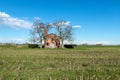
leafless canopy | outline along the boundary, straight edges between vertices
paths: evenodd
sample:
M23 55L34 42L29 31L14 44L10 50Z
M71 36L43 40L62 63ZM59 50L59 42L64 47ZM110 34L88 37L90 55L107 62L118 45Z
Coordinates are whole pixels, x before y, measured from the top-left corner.
M57 31L59 36L60 36L61 40L61 46L63 49L64 45L64 40L71 40L72 38L72 26L69 25L69 23L68 25L66 21L56 21L54 24L55 27Z
M44 29L50 29L50 25L51 26L49 23L45 24L39 20L37 18L33 24L32 29L31 28L30 32L33 37L31 38L35 41L40 43L39 47L40 46L41 49L42 47L42 43L43 39Z

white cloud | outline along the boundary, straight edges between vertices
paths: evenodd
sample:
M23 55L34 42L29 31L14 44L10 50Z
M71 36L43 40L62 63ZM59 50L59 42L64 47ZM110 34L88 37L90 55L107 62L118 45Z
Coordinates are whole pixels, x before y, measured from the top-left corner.
M88 44L92 45L99 44L107 45L114 44L110 41L81 41L81 44Z
M94 43L99 44L101 44L108 45L112 43L109 41L97 41Z
M73 26L73 28L80 28L82 26L78 25L74 25L76 26Z
M70 21L62 21L57 24L61 26L62 24L62 26L67 25L71 24L70 23Z
M31 28L32 24L32 23L26 20L20 19L13 17L8 14L4 12L0 12L0 25L8 26L14 28L27 28L27 29ZM70 25L71 22L69 21L65 21L67 22L61 22L60 25ZM78 25L74 25L76 26L73 26L73 28L79 28L82 26ZM41 19L39 17L35 17L35 19Z
M82 26L78 25L74 25L73 28L80 28ZM69 21L66 22L62 24L69 25L70 25L71 22Z
M27 41L27 40L19 38L13 38L9 39L0 39L0 43L21 43L19 44L23 43L26 43Z
M0 25L11 26L9 27L18 28L30 28L32 25L32 23L28 21L16 18L15 18L4 12L0 12Z
M63 20L63 22L59 22L58 26L59 25L64 25L62 26L66 25L70 25L71 22L69 21L64 22ZM81 28L81 26L79 25L76 25L72 26L72 28Z
M78 40L74 40L70 42L70 41L65 40L64 43L67 44L79 44L77 45L82 44L94 45L99 44L108 45L115 44L111 42L113 41L86 41Z
M68 25L70 24L70 21L68 21L63 24Z
M41 18L39 17L34 17L34 20L41 20Z

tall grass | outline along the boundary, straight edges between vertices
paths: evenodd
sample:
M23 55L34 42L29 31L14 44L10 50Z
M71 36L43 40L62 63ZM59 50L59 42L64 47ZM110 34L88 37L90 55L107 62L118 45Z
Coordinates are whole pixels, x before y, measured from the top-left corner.
M79 48L73 49L30 49L25 47L19 48L15 47L6 47L0 46L0 80L120 80L120 47L114 47L116 46L111 47L105 46L107 47L82 46L77 47Z

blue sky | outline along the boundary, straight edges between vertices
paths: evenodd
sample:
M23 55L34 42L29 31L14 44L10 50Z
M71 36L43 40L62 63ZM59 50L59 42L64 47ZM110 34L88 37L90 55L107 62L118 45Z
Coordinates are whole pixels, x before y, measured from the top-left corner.
M120 36L119 38L120 32L120 1L118 0L11 0L1 0L0 3L0 42L23 42L28 41L29 37L30 37L29 32L30 25L33 23L35 17L40 17L40 19L44 22L52 22L56 20L60 19L64 20L69 21L72 26L78 26L80 27L76 28L73 29L74 33L74 43L82 44L83 43L94 44L98 43L109 44L120 44Z

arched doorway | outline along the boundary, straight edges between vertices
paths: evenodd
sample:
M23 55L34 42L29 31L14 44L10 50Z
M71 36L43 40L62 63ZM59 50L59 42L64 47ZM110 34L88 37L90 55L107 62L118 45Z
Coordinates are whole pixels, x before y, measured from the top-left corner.
M55 48L55 47L54 43L51 43L50 46L50 48Z

